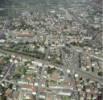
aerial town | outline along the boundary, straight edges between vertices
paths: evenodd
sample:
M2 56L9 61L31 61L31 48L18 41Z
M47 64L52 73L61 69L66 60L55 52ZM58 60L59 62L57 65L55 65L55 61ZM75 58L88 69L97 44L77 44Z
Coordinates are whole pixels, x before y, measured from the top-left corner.
M103 100L103 45L102 47L103 40L102 23L103 25L102 4L102 0L0 0L0 100Z

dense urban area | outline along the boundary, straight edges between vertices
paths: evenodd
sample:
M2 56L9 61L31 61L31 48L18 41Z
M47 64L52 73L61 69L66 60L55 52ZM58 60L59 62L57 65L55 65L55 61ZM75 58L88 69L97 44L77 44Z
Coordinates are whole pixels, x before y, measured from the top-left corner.
M102 47L103 39L102 26L103 22L102 7L102 0L0 0L0 100L103 100L103 45Z

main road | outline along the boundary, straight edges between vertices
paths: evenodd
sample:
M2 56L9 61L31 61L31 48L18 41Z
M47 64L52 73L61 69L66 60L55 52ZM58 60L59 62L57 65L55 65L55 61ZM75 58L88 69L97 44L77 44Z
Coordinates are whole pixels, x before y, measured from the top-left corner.
M38 59L32 56L21 54L22 53L13 52L6 50L0 48L0 52L1 52L8 55L12 55L12 54L23 57L23 58L32 59L33 60L41 63L49 66L52 65L53 66L58 70L63 71L62 67L60 67L64 65L55 64L50 62L46 60L46 61L42 59ZM68 70L70 68L71 70L75 70L73 71L79 74L79 75L85 78L89 78L89 79L99 82L102 86L103 84L103 78L100 77L86 71L84 71L78 68L69 67L68 66ZM64 68L65 68L65 67L64 66Z

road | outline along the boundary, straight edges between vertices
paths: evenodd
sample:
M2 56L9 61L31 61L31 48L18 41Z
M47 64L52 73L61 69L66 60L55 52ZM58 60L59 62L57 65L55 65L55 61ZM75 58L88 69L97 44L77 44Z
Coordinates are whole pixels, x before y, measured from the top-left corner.
M88 35L92 35L92 38L94 41L98 33L101 33L97 31L94 31L94 29L93 28L91 28L91 26L89 25L89 23L86 22L85 20L83 20L83 18L75 14L74 12L71 11L70 9L65 9L63 8L61 9L63 11L66 13L67 18L69 18L68 16L69 16L69 14L72 15L72 17L74 21L78 22L80 24L83 26L83 28L88 30ZM82 20L81 19L82 19ZM93 34L93 35L92 35Z
M9 75L11 70L14 66L14 64L11 64L9 68L8 66L8 69L6 73L3 78L3 79L0 80L0 85L5 79L6 81L7 76Z
M90 78L90 79L98 82L102 84L103 86L103 78L96 75L92 73L85 71L84 71L77 67L73 68L75 67L70 66L69 69L77 73L81 76L85 78ZM72 47L71 46L71 50L75 52L83 52L81 48L79 49ZM66 47L67 50L70 50L70 48ZM88 55L94 57L96 56L94 55ZM69 66L69 63L67 62L64 63L68 63ZM98 59L98 57L95 58ZM75 57L75 59L76 59L76 58ZM101 59L100 58L100 60L101 60Z
M0 49L0 52L2 52L9 55L14 54L20 56L24 58L35 60L35 61L40 62L46 65L50 65L54 66L57 70L63 71L65 67L64 66L62 70L62 67L60 67L64 65L54 64L51 63L51 62L39 59L26 55L21 54L14 52L12 52L5 50ZM89 78L89 79L99 82L102 86L103 84L103 78L102 78L98 76L93 75L95 74L89 73L86 71L84 71L78 68L70 67L68 67L68 69L71 68L69 69L73 70L81 76L83 76L85 78Z

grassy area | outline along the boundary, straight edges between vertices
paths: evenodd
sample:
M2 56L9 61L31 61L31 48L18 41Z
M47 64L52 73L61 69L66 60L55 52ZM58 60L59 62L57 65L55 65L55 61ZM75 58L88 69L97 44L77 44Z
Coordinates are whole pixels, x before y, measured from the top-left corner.
M66 96L65 97L64 95L63 100L71 100L70 97Z

